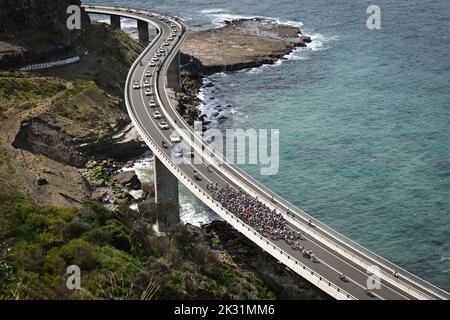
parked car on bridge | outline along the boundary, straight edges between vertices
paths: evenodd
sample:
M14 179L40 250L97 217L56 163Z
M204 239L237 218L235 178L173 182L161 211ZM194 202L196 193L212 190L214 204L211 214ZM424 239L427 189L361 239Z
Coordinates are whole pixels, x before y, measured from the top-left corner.
M159 123L159 127L163 130L165 130L169 129L169 128L168 124L164 121L160 121Z
M139 89L140 87L138 82L136 81L134 81L133 84L133 89Z
M156 109L153 113L153 118L156 119L161 119L161 113L157 110Z

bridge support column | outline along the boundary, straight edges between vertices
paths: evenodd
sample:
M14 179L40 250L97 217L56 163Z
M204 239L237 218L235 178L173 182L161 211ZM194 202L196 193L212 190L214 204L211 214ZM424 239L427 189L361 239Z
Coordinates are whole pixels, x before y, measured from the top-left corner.
M121 17L117 15L110 15L110 22L111 26L116 28L121 29Z
M177 91L181 90L180 69L180 54L178 51L176 55L169 66L167 74L167 86Z
M149 43L149 28L148 23L144 21L138 20L137 22L139 38L139 42L142 46L146 47Z
M178 180L164 165L155 155L154 171L155 201L160 207L158 211L158 214L154 228L158 232L163 233L169 230L180 222L179 207Z

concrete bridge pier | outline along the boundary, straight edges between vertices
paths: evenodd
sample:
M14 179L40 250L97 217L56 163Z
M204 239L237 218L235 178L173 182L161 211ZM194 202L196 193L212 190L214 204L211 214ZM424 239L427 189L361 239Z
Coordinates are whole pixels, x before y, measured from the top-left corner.
M180 70L180 52L178 51L168 68L167 77L167 86L170 88L175 89L173 90L178 91L181 89Z
M144 21L138 20L137 23L139 39L139 43L144 47L148 45L149 43L149 27L148 23Z
M110 15L110 22L111 26L116 28L121 29L121 17L117 15Z
M158 215L154 226L155 232L164 233L180 223L179 206L178 180L164 165L155 155L154 171L155 201L160 207L158 211Z

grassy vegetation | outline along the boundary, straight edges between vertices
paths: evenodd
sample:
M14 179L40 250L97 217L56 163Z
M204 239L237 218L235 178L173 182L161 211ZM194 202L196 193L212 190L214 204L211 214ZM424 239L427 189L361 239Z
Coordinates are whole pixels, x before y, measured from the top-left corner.
M97 140L101 140L110 134L110 130L121 122L125 116L121 110L117 99L107 95L103 89L99 88L95 82L90 80L64 80L51 77L26 75L16 72L0 72L0 118L6 118L9 110L25 110L35 108L43 104L51 98L51 102L44 110L53 117L57 125L63 128L65 132L74 136L82 136L95 133Z
M4 113L12 108L17 108L28 109L33 107L43 99L49 98L66 89L65 81L56 78L46 77L26 76L17 72L0 72L0 113Z
M47 206L37 206L22 196L14 193L0 193L0 298L7 299L158 299L236 298L238 299L271 298L275 297L253 273L240 273L232 267L219 261L216 256L197 242L184 226L180 225L166 237L157 237L148 226L149 218L144 214L129 213L126 208L112 214L97 203L87 203L80 209L63 209ZM66 285L67 267L74 264L81 268L81 290L69 290Z
M75 80L69 83L68 88L63 94L56 98L49 111L55 119L55 123L62 128L70 135L80 137L91 134L95 131L96 139L100 140L110 136L112 128L118 125L125 117L124 113L120 110L119 105L116 99L108 95L101 89L97 85L94 81L86 80Z

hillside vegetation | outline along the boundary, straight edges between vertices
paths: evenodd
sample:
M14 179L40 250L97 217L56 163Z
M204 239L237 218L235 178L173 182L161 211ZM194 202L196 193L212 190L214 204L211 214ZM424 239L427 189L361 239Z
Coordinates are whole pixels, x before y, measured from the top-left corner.
M48 206L37 206L21 195L2 192L0 198L0 297L8 299L207 299L223 299L234 298L239 299L274 298L275 294L263 286L262 282L252 272L240 273L228 265L220 261L196 239L186 226L181 225L167 237L157 237L148 226L151 219L148 215L129 212L123 208L122 212L112 213L94 203L86 203L81 209L65 209ZM81 290L69 290L66 286L67 275L66 270L69 265L78 265L81 269Z

